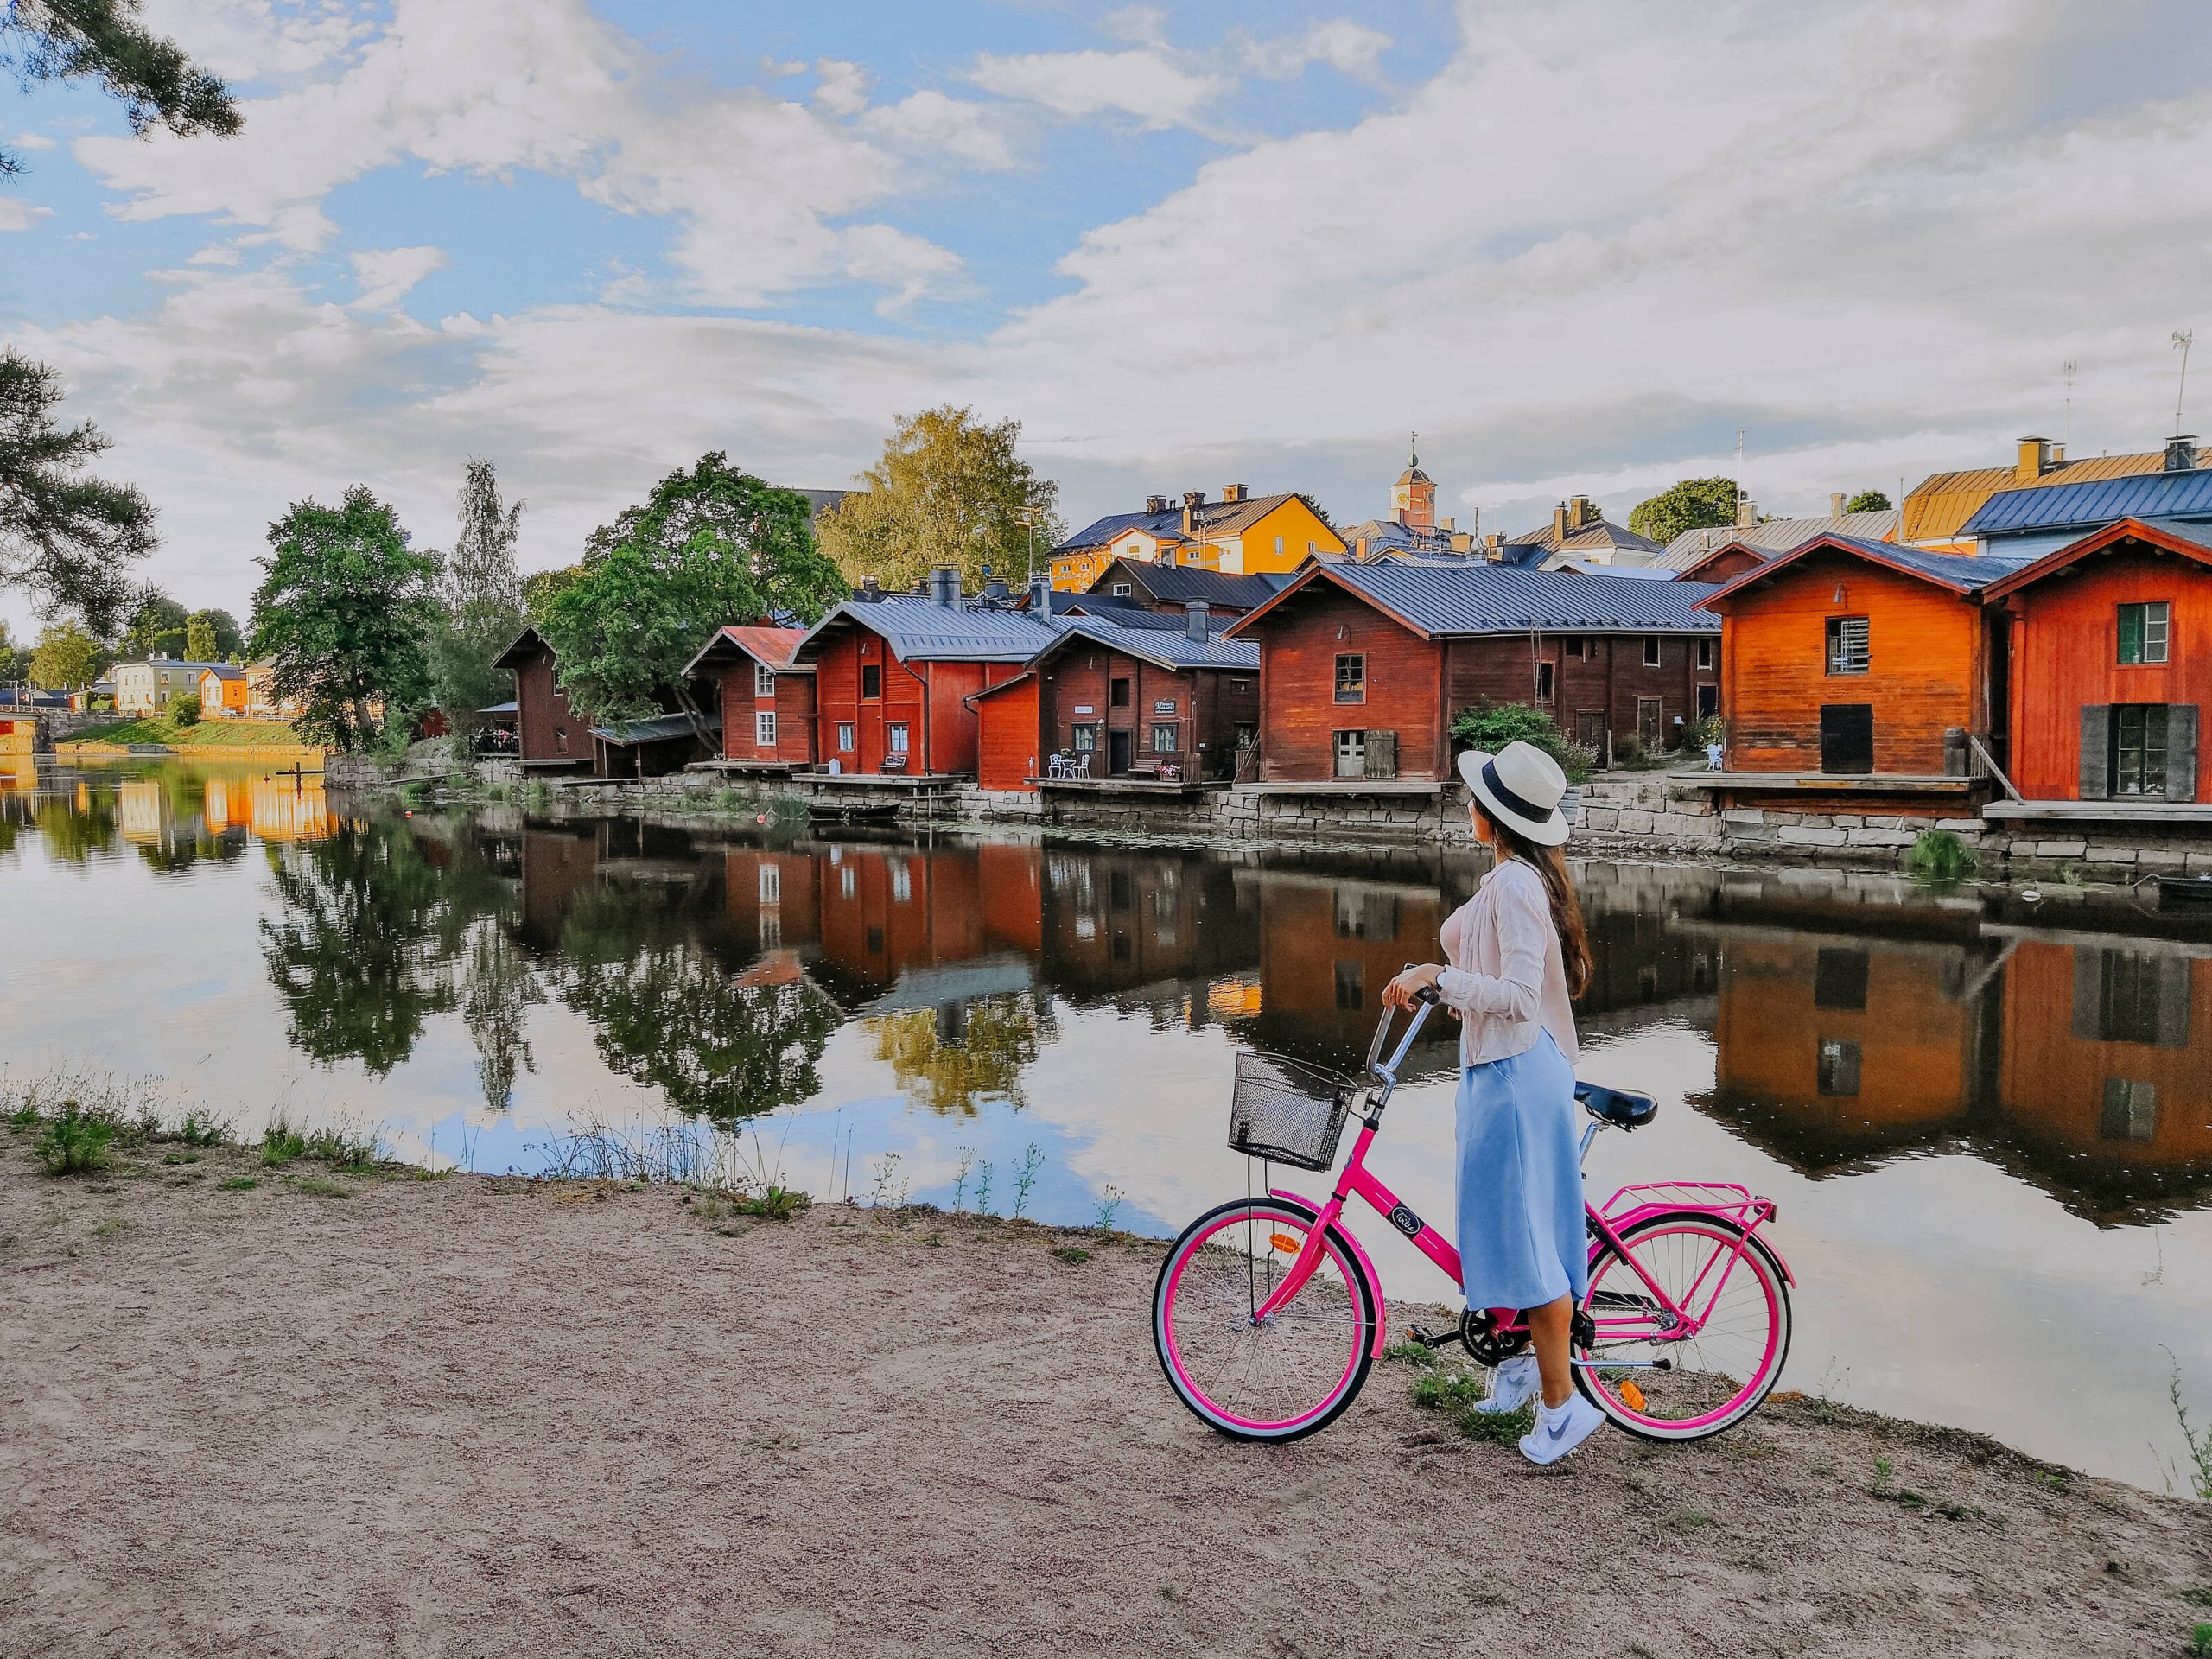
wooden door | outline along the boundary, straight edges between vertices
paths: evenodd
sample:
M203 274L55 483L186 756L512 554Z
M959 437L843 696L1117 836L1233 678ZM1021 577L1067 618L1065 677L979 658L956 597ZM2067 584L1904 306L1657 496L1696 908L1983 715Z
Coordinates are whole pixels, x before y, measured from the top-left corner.
M1873 771L1873 709L1872 704L1822 704L1821 710L1821 769L1824 773L1866 775Z
M1109 733L1109 775L1124 776L1129 772L1132 762L1132 731L1127 728L1113 728Z
M1647 752L1656 751L1662 745L1662 702L1660 698L1639 696L1637 700L1637 719L1638 737Z

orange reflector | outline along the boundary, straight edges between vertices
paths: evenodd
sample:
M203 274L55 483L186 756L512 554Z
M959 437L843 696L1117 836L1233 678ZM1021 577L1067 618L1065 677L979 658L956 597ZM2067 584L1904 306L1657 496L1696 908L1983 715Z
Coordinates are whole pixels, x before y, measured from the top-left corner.
M1646 1398L1642 1389L1633 1379L1624 1379L1619 1385L1618 1392L1623 1401L1630 1409L1640 1412L1646 1408Z
M1296 1255L1301 1248L1300 1240L1294 1236L1281 1232L1271 1233L1270 1241L1274 1248L1283 1252Z

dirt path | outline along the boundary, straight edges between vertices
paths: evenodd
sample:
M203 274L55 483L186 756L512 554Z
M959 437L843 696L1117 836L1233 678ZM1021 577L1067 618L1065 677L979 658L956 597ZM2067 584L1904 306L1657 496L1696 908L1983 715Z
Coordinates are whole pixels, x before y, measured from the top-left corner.
M33 1656L943 1654L2179 1655L2211 1611L2183 1598L2212 1581L2209 1512L2087 1478L2067 1482L1974 1438L1777 1402L1743 1432L1691 1450L1650 1448L1610 1433L1559 1471L1537 1471L1410 1404L1406 1370L1381 1366L1356 1408L1328 1433L1290 1447L1240 1447L1204 1431L1169 1395L1153 1359L1145 1319L1158 1247L1104 1244L1078 1262L1050 1253L1068 1236L1024 1226L829 1211L723 1234L668 1192L342 1177L313 1165L238 1192L218 1182L253 1168L242 1154L165 1166L156 1151L89 1185L33 1173L24 1138L0 1131L0 1655ZM1924 1493L1925 1509L1875 1495L1877 1458L1893 1466L1884 1490Z

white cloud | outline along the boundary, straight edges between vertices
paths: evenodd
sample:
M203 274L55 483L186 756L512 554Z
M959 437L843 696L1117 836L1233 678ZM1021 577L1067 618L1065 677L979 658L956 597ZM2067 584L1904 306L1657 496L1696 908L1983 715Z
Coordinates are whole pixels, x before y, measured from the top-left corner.
M54 148L56 143L54 139L35 132L24 132L16 136L10 143L9 147L22 150L40 150Z
M1247 37L1239 43L1239 54L1252 72L1271 79L1291 79L1317 63L1354 79L1370 81L1378 76L1380 54L1392 44L1390 36L1368 26L1344 18L1315 22L1301 34L1266 40Z
M51 216L53 209L26 202L14 196L0 195L0 232L28 231L40 220Z
M446 267L449 262L447 251L435 246L420 245L355 252L349 258L363 291L352 305L358 310L380 310L389 308L426 276Z
M1162 49L1145 48L1109 53L1093 50L1012 55L981 54L969 73L975 85L1001 96L1034 102L1071 118L1110 112L1128 115L1151 129L1191 124L1232 85L1230 79L1210 73L1192 73L1177 66Z
M867 106L868 89L873 77L860 65L851 61L823 58L815 65L817 79L815 102L832 114L849 117L860 113Z
M927 89L912 93L900 102L868 110L861 119L863 130L895 148L936 156L947 156L988 171L1012 168L1015 162L1001 124L984 106Z
M196 63L232 81L293 76L323 65L369 33L366 26L352 16L344 0L302 0L281 7L273 0L144 0L143 20L152 32L185 42Z

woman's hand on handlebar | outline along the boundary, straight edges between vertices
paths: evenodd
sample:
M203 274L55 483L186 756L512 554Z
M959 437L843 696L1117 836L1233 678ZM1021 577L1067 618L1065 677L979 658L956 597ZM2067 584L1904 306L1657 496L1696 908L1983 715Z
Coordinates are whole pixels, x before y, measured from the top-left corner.
M1382 1000L1386 1007L1402 1009L1413 1007L1417 994L1425 991L1433 992L1444 969L1442 964L1431 963L1408 968L1391 980L1384 988Z

